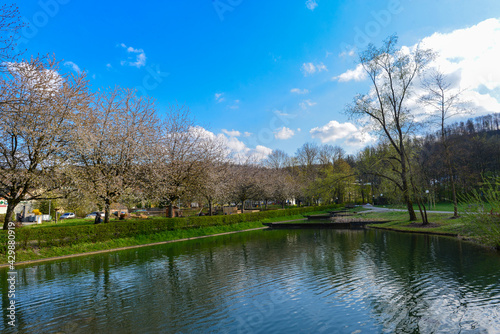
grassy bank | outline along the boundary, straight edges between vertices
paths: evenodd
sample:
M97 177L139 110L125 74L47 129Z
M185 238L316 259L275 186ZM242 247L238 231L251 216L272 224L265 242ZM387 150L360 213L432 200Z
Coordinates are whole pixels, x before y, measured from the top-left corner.
M429 224L423 227L421 218L419 213L417 213L418 221L414 222L409 221L407 212L367 212L362 214L364 218L386 220L391 220L390 222L379 224L374 224L368 225L369 227L383 229L405 232L420 233L454 236L481 244L487 247L499 249L498 239L499 235L491 235L491 232L479 225L473 223L465 217L461 217L456 219L451 219L452 214L446 214L428 213Z
M265 223L298 219L302 219L304 214L317 214L327 212L326 207L319 211L313 208L299 210L295 209L279 211L265 214L277 217L263 218L264 214L251 214L228 216L216 218L196 219L208 226L199 225L192 227L186 226L188 220L180 220L184 226L175 226L168 223L168 229L155 232L151 230L142 230L142 232L124 236L105 240L101 240L82 235L82 228L86 229L83 233L91 233L89 229L95 229L95 225L82 226L78 224L64 226L51 224L45 226L18 230L25 237L36 231L39 238L45 238L41 241L35 238L28 242L24 241L19 244L16 250L16 262L30 261L48 258L93 252L181 239L191 238L263 227ZM107 233L110 228L119 228L123 231L131 232L138 231L137 226L146 226L145 221L130 221L126 222L117 222L99 226L105 228ZM73 232L82 237L68 243L63 236ZM148 225L157 227L170 220L161 220L148 220ZM7 260L3 255L0 264L5 264ZM46 236L59 236L52 240ZM305 211L295 215L295 211ZM172 221L179 223L179 219ZM214 225L208 225L211 221ZM123 229L124 225L128 229Z

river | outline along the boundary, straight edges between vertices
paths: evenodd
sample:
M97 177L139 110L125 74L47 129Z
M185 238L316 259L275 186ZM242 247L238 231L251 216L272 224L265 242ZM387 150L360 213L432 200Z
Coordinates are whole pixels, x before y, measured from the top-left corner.
M17 268L16 305L17 328L11 328L7 322L7 269L1 269L3 319L0 325L1 333L283 333L500 333L500 254L451 238L373 230L261 230L230 235L49 262Z

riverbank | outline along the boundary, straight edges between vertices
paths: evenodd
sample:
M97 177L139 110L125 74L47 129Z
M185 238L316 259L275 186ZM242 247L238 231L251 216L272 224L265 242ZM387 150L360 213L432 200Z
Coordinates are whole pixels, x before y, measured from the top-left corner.
M360 212L364 218L390 220L390 222L379 224L368 224L367 228L380 229L400 232L424 234L453 237L472 242L487 248L500 251L499 247L487 230L483 229L479 226L471 223L464 217L452 218L453 212L428 212L429 224L424 226L420 218L420 214L416 213L419 220L412 222L408 220L408 213L402 210L394 211L389 211L376 210Z
M226 234L237 233L257 229L267 228L262 224L282 221L299 220L304 218L303 214L287 214L283 213L283 216L263 219L252 221L247 221L230 224L188 228L180 228L148 234L140 234L107 240L92 242L81 242L67 245L35 244L24 247L19 247L16 251L16 265L23 265L31 263L75 256L81 256L105 252L117 251L129 248L145 247L157 244L183 241L209 237ZM5 267L7 264L7 256L2 256L0 267ZM48 232L47 234L52 234L58 227L48 227L43 229ZM313 207L306 214L327 212L329 209L321 211L314 211Z

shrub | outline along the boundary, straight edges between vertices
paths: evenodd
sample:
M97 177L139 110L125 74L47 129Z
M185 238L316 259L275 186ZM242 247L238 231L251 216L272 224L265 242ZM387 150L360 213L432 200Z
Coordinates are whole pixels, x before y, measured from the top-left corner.
M480 240L484 243L500 249L500 177L483 179L483 187L479 190L474 190L469 194L462 197L461 204L461 211L468 222L470 222L474 234L478 235Z
M138 235L147 235L169 230L174 230L188 228L197 228L215 226L230 225L245 222L257 221L272 218L292 216L314 211L319 211L339 207L339 204L335 206L327 206L296 208L284 210L263 211L256 213L248 213L235 215L215 216L206 216L182 218L159 218L144 220L114 221L107 224L64 226L33 228L22 228L16 229L16 240L18 249L31 247L35 246L40 247L45 247L71 245L89 242L101 242L119 238L132 237ZM0 234L0 240L2 243L0 247L0 253L5 254L6 242L3 242L6 237L6 231Z

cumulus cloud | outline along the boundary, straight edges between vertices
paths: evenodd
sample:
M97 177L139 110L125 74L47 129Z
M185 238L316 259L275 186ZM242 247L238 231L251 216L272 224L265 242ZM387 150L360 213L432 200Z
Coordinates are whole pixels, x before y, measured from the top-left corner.
M338 76L333 77L332 79L340 82L357 81L362 81L366 79L367 78L367 74L362 65L358 64L356 68L353 70L348 70Z
M372 142L375 142L376 138L372 136L367 132L362 129L357 128L355 125L349 122L344 123L340 123L337 121L333 120L323 126L310 129L311 137L320 139L322 143L342 141L348 146L357 147L362 147Z
M478 114L497 112L500 108L500 68L497 64L500 51L500 19L489 19L467 28L455 30L449 33L436 33L422 40L420 47L430 48L439 53L432 65L447 75L453 85L466 90L463 97L471 102Z
M295 135L295 132L291 129L284 126L281 128L276 130L274 133L275 138L278 139L284 140L289 139Z
M328 71L327 67L322 63L314 64L311 62L307 63L303 63L302 67L302 71L304 74L304 76L310 75L321 72L326 71Z
M302 90L298 88L292 88L290 92L295 94L304 95L302 94L307 94L310 92L306 89L302 89Z
M258 161L267 158L268 155L272 153L272 149L266 147L261 145L258 145L254 148L249 147L242 141L236 138L242 134L238 131L233 130L229 131L225 129L221 130L223 133L216 134L200 126L196 126L191 129L191 131L195 132L200 136L209 140L216 140L226 148L226 153L229 158L236 162L242 162L247 160ZM246 137L252 134L245 131L244 136Z
M241 136L241 133L239 131L233 130L230 131L225 129L222 129L221 131L230 137L237 137Z
M71 61L68 61L64 63L64 66L71 67L73 71L78 72L76 73L81 73L81 71L78 65Z
M271 154L273 150L267 147L261 145L257 145L256 148L250 151L250 157L258 161L265 159Z
M306 6L309 10L313 11L318 5L316 0L307 0L306 2Z
M1 65L5 65L11 73L24 78L28 84L32 88L41 92L46 92L48 93L59 90L62 86L64 80L60 74L56 70L46 69L41 70L36 66L31 63L25 62L5 62Z
M418 44L410 46L402 46L402 50L407 52L418 47L431 49L437 53L437 58L428 66L438 69L447 77L454 88L464 90L463 99L470 101L471 106L475 111L477 115L500 111L500 66L497 66L500 49L500 19L493 18L480 22L475 25L445 33L436 33L422 39ZM351 69L333 78L339 82L360 81L367 79L360 64L355 69ZM424 93L419 88L417 82L415 96ZM413 105L417 104L413 101Z
M121 61L121 65L126 65L135 67L139 68L146 65L146 57L145 53L143 49L136 49L132 47L128 46L121 42L120 46L125 49L128 54L130 54L127 61Z

